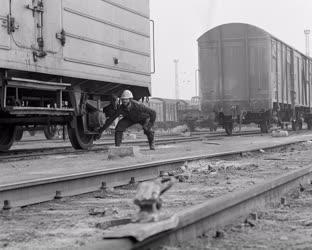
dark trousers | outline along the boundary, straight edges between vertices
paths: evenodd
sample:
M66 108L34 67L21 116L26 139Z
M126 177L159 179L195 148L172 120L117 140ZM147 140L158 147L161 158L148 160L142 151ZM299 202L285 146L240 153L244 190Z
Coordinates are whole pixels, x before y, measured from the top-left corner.
M120 146L122 139L122 135L125 130L129 127L130 127L136 123L126 118L122 118L118 123L115 129L115 142L116 146ZM147 137L150 144L154 141L154 132L152 128L152 126L151 126L147 129L143 128L144 133ZM143 124L139 123L140 124L143 126Z
M136 124L136 123L126 118L122 118L118 123L115 129L116 132L122 132L126 131L126 129L130 127L135 124ZM143 126L144 133L144 134L148 135L151 132L153 132L152 125L149 129L145 129ZM140 123L138 124L141 124L142 126L144 125Z
M126 131L127 128L130 127L135 124L134 122L126 118L122 118L118 123L115 129L116 132L122 132Z

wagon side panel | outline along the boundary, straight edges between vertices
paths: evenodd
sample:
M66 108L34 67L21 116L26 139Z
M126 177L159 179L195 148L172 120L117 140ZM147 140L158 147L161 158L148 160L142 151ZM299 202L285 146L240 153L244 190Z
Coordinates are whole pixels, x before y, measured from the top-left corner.
M232 106L237 105L241 106L243 109L248 107L249 103L248 83L245 78L246 72L245 62L246 58L244 52L244 40L237 40L235 41L224 41L223 54L223 74L224 80L223 99L225 103L223 107L225 113L230 114Z
M60 32L62 25L62 12L61 8L62 0L44 1L42 10L34 11L37 6L36 1L29 0L21 1L15 1L3 0L1 3L0 17L3 25L0 26L0 68L27 72L42 73L56 75L66 75L62 62L62 47L59 41L56 37L57 32ZM15 21L8 33L8 20Z
M209 112L213 111L215 107L214 107L216 103L220 100L221 102L221 96L220 96L222 85L222 79L219 78L220 73L219 72L220 68L219 67L219 55L220 51L219 44L218 40L214 40L210 41L206 38L199 41L199 75L201 99L202 110L205 112Z
M303 57L303 63L302 67L303 77L302 76L303 83L302 81L303 89L303 103L304 107L309 107L309 100L308 102L309 94L308 96L309 90L309 79L308 70L309 66L308 65L308 59L305 57Z
M0 68L4 68L21 71L39 73L106 82L146 87L150 88L151 79L150 74L150 35L149 0L138 1L108 0L104 1L100 0L85 1L81 0L48 0L42 1L42 9L38 0L11 1L11 14L15 21L16 29L8 35L7 28L7 17L10 11L10 0L1 1L0 17L2 24L0 28Z
M300 102L300 82L300 68L299 70L300 64L300 59L297 53L294 50L294 54L293 58L294 62L293 64L294 70L293 90L293 102L294 106L299 106Z
M254 36L250 34L248 41L249 63L249 76L250 102L250 109L247 111L257 112L270 109L272 105L272 101L271 92L272 92L271 85L271 80L270 67L267 66L271 64L271 52L268 41L268 37L263 36Z
M64 61L64 65L67 70L72 72L79 71L80 75L87 74L91 74L95 76L101 77L107 81L115 82L121 80L121 82L137 82L142 84L148 81L150 73L150 49L149 38L150 40L148 13L144 17L125 6L112 4L107 1L94 0L91 5L89 1L79 0L63 0L63 24L66 35L66 44L63 51ZM137 9L145 9L147 1L136 1Z
M7 31L7 16L9 13L9 1L3 1L1 2L0 15L0 24L3 24L1 25L0 26L0 50L6 50L10 49L11 45L10 44L10 37Z
M286 76L287 74L286 83L286 90L287 88L286 94L287 104L292 104L292 95L293 97L292 89L292 85L293 79L292 74L293 70L292 59L292 49L289 47L287 47L287 53L286 58L287 56L286 63L287 63L286 70Z
M287 72L286 68L287 64L287 48L285 44L282 44L281 51L281 84L282 89L281 98L282 104L286 105L288 104L287 97Z

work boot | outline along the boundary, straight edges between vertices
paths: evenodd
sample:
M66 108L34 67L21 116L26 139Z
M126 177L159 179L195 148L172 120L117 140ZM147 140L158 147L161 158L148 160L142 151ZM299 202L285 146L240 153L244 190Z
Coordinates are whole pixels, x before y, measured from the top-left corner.
M116 147L120 147L122 142L123 132L116 131L115 134L115 145Z
M154 136L154 132L149 132L148 134L147 132L147 137L148 139L150 150L155 150Z

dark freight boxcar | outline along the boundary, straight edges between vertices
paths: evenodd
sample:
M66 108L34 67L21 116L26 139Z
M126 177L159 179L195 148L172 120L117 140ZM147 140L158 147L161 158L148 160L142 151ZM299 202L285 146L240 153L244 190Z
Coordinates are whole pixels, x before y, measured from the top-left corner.
M219 26L205 33L198 39L199 51L199 65L201 101L201 107L204 113L215 113L219 124L224 126L228 134L232 134L233 122L249 123L253 122L260 125L262 132L267 132L270 125L275 122L281 125L292 124L293 129L301 128L304 118L311 129L311 59L301 53L260 28L248 24L232 23Z

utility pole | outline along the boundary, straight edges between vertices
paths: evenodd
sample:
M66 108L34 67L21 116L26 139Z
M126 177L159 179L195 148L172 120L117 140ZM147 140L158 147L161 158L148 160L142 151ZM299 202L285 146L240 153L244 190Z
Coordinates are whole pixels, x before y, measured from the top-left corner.
M174 61L175 67L175 98L178 99L180 98L179 93L179 79L178 66L179 60L175 59Z
M310 31L311 30L307 29L303 31L305 32L304 33L306 38L306 55L309 56L310 56Z

